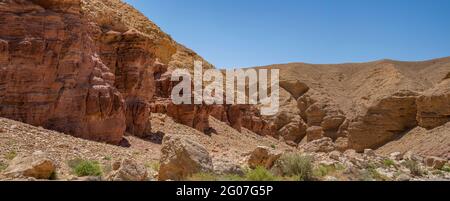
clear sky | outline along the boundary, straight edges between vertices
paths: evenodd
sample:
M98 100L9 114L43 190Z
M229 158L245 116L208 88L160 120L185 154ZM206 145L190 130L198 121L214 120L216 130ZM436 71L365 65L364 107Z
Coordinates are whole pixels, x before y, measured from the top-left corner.
M445 0L125 0L147 16L180 43L194 50L217 67L245 67L292 62L325 63L361 62L387 58L399 60L422 60L450 56L450 0Z

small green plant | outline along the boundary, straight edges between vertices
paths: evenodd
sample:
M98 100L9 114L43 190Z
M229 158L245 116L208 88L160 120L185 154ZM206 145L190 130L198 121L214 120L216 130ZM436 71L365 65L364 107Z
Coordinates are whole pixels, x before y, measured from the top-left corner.
M282 176L289 177L297 177L301 181L308 181L313 180L313 173L312 158L309 156L305 156L298 154L285 154L278 160L276 165L281 171Z
M220 181L245 181L245 178L239 175L235 174L228 174L220 176Z
M384 159L383 161L383 165L386 167L391 167L395 166L395 162L393 160L389 159Z
M52 174L50 176L49 180L58 180L58 176L56 171L52 172Z
M188 181L218 181L217 175L215 175L211 173L197 173L192 175L187 178Z
M421 176L423 175L423 171L421 169L419 165L416 161L412 160L408 160L404 162L403 161L403 165L411 171L411 175L412 174L416 176Z
M9 160L13 160L17 155L18 154L14 151L9 151L11 152L6 153L4 157L5 159Z
M450 174L450 165L445 165L441 170L445 172L449 172Z
M275 177L270 171L263 167L259 166L257 168L250 170L248 170L245 176L246 180L251 181L275 181L276 178Z
M149 163L150 162L145 163L145 167L147 167L149 169L153 170L157 172L159 172L160 167L160 163L157 161L153 162Z
M111 161L113 159L109 156L105 156L104 158L103 156L103 160L107 161Z
M75 174L80 177L87 176L101 176L102 174L102 169L97 161L93 161L78 159L73 160L69 161L69 165L72 169Z
M0 161L0 172L4 171L8 166L8 165Z
M185 180L190 181L244 181L247 179L239 175L231 174L219 175L211 173L199 173L192 175Z
M276 145L274 144L272 144L271 147L272 149L276 149Z

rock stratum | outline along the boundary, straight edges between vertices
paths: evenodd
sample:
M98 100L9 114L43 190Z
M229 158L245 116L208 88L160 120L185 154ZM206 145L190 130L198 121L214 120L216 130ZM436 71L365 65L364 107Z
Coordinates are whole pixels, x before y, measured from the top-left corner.
M142 153L132 165L118 163L108 180L126 180L130 178L145 180L158 177L144 171L142 161L153 161L159 157L162 148L160 179L178 179L206 169L210 172L231 173L244 173L239 168L251 153L258 153L250 166L254 168L257 161L266 161L261 166L273 165L282 153L291 152L324 153L338 161L344 156L335 152L368 152L380 162L382 158L372 155L370 150L385 156L398 152L402 155L412 151L421 157L440 157L439 160L430 159L425 161L433 165L437 161L450 159L450 57L418 62L383 60L365 63L323 64L290 63L251 68L280 69L280 111L274 116L262 116L257 109L261 106L241 105L174 105L170 99L171 89L177 84L170 81L171 72L178 68L185 68L192 72L194 61L201 60L204 68L215 68L193 51L176 42L156 25L132 7L118 0L0 0L0 112L0 116L32 125L25 126L2 119L4 143L12 145L0 150L3 155L32 145L26 144L36 141L35 148L23 151L30 155L37 150L51 152L53 144L57 147L57 154L49 157L58 161L64 158L74 158L88 155L90 159L101 160L108 153L126 160L135 152ZM61 153L72 141L76 145L86 144L87 148L80 151L73 146L75 153ZM66 165L59 162L55 165L65 174L69 174ZM193 159L188 161L179 161L171 152ZM257 157L274 152L279 153L276 157ZM105 145L80 140L76 138L113 144ZM185 164L193 169L177 169L180 164ZM59 132L71 135L77 138L62 137ZM102 156L90 153L102 151ZM131 148L116 147L112 145L123 145ZM25 144L14 145L23 139ZM186 135L188 140L178 138ZM172 135L179 136L170 141ZM274 149L267 152L266 147Z

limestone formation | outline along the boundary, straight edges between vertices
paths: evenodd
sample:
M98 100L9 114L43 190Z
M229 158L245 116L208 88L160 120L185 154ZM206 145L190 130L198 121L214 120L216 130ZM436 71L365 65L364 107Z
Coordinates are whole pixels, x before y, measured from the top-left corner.
M213 171L213 167L211 158L207 150L203 146L198 143L181 136L171 135L166 135L163 140L163 144L161 149L161 153L159 173L159 180L179 180L186 179L187 177L199 172L205 173Z

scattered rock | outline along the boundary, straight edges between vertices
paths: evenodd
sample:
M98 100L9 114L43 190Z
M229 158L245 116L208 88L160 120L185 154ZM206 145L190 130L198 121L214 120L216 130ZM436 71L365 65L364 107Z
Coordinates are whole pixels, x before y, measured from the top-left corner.
M400 174L396 179L396 181L410 181L411 179L411 177L409 175L405 174Z
M299 146L299 149L304 151L307 152L323 152L328 153L337 149L331 138L326 137L318 140L315 140L306 144L303 144Z
M321 139L323 138L325 133L322 127L318 126L313 126L311 127L310 127L306 130L307 140L309 142L316 140Z
M207 150L203 146L198 143L184 137L176 135L165 135L163 141L161 151L160 165L159 174L159 180L180 180L184 179L193 174L201 172L203 173L212 172L213 170L212 160Z
M265 168L269 169L273 167L275 161L279 159L281 157L282 153L271 148L262 146L260 146L253 150L250 154L250 156L248 160L248 164L250 168L255 168L259 166L265 167Z
M32 154L28 156L21 155L16 157L12 160L10 164L3 174L8 177L17 178L25 178L30 177L38 179L50 179L52 175L55 171L55 166L52 160L48 158L46 154L40 151L37 151Z
M438 157L434 157L433 156L429 157L426 157L425 159L425 163L427 167L431 167L435 169L442 169L447 162L446 160Z
M395 160L401 160L403 158L402 153L398 152L394 152L390 154L389 157L390 159Z
M336 148L338 151L343 152L349 148L348 142L348 138L340 137L335 141Z
M125 159L120 162L117 162L113 164L113 171L107 178L107 180L112 181L147 181L149 180L149 176L145 166L140 165L136 163L136 161L129 159Z
M366 156L375 157L376 155L374 150L370 149L366 149L365 148L364 153Z
M330 158L335 160L338 161L339 161L342 154L340 153L342 152L337 151L333 151L331 152L330 152L329 156Z
M230 174L234 175L238 175L243 176L244 174L244 172L242 168L234 162L230 161L221 160L219 161L215 161L214 164L214 171L216 174L223 175Z

